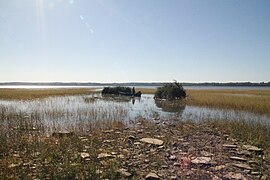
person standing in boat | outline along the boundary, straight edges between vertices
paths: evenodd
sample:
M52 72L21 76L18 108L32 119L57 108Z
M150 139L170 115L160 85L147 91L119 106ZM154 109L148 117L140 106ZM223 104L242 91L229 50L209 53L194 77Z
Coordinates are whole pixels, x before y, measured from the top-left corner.
M135 88L133 86L132 90L132 94L134 97L135 93Z

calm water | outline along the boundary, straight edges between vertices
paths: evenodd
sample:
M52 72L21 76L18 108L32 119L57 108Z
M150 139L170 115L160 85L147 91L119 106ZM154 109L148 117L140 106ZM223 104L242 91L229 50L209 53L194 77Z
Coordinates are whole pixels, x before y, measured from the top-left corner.
M81 131L86 129L79 129L77 128L88 127L90 123L95 121L99 122L103 121L124 120L127 124L134 121L138 118L154 119L158 121L160 119L165 120L169 119L182 120L192 120L199 121L205 119L230 120L237 120L254 121L269 124L270 120L270 117L266 116L262 116L250 113L239 111L232 111L217 109L213 109L190 106L182 104L174 104L169 106L163 101L155 101L152 95L142 95L142 97L133 99L129 97L115 96L109 96L103 97L99 94L92 94L85 96L50 97L48 98L39 100L23 101L12 101L0 100L0 109L4 119L5 124L9 124L9 126L16 126L16 117L24 117L25 122L29 121L35 124L34 126L39 126L41 123L48 133L49 132L62 129L69 129ZM16 114L10 121L7 117L9 113ZM12 125L11 120L14 121Z

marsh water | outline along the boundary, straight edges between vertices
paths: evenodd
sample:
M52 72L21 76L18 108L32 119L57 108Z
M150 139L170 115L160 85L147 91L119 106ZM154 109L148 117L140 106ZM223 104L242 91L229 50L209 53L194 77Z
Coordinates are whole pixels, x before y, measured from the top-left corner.
M83 131L90 127L93 122L100 122L101 126L105 121L114 121L121 120L127 124L131 124L140 118L152 120L159 122L159 120L165 121L170 119L179 120L189 120L198 121L206 119L225 120L236 120L253 121L268 124L270 121L270 117L258 115L251 113L241 111L237 111L218 109L211 109L186 105L183 103L177 103L169 104L164 101L158 101L154 100L153 95L144 95L140 98L134 98L122 96L103 96L99 93L87 95L78 96L52 97L27 101L5 100L0 100L0 111L4 123L8 126L25 126L25 128L37 128L41 127L47 132L51 132L57 130L71 130Z

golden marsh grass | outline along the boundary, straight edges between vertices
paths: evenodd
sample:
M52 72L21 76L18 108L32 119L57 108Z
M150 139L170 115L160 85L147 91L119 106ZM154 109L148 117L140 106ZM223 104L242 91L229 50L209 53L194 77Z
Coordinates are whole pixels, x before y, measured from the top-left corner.
M136 91L141 91L143 95L144 94L154 94L156 90L157 89L151 88L136 88Z
M218 108L235 110L239 110L251 112L261 114L270 115L270 91L268 90L188 90L187 93L189 97L187 104L191 105L207 107L214 108Z
M58 89L0 89L0 99L4 99L23 100L29 100L39 98L44 98L52 96L58 96L77 95L83 95L87 94L92 93L96 90L92 88L60 88Z
M187 89L188 100L185 102L189 105L199 106L203 107L216 108L245 111L249 112L256 113L263 115L270 115L270 90L207 90L203 90ZM157 89L139 88L139 90L144 94L154 94Z

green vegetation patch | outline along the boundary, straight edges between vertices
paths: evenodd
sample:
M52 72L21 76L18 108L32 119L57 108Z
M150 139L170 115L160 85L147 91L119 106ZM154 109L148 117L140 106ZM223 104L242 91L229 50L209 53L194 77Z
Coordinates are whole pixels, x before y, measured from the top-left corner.
M155 99L164 99L169 100L182 99L186 97L186 92L180 83L179 83L175 81L174 83L169 83L161 87L159 87L155 93Z

